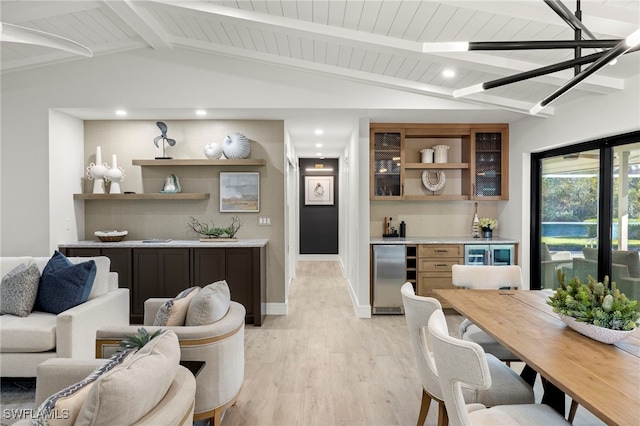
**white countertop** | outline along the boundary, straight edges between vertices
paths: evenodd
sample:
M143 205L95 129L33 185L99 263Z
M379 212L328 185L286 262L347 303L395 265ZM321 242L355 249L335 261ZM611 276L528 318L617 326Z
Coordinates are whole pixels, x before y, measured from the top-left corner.
M517 244L518 241L504 237L484 238L460 237L427 237L414 236L401 238L399 237L394 238L372 237L370 239L370 244Z
M160 240L157 242L145 242L142 240L125 240L118 242L102 242L98 240L88 240L59 244L60 248L70 248L97 247L106 248L110 247L131 248L173 247L185 247L189 248L196 247L200 248L205 247L209 248L224 247L262 247L267 245L269 239L239 239L235 242L225 241L219 241L203 242L196 240Z

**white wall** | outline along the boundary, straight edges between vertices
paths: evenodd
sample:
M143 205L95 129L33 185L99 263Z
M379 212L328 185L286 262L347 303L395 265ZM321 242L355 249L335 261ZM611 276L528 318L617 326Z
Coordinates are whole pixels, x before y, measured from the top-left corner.
M530 204L531 190L530 153L624 133L640 129L640 77L626 82L624 91L606 96L594 96L589 100L583 99L557 108L554 116L546 119L531 117L522 119L510 125L510 200L499 204L499 217L500 225L505 234L520 240L520 255L519 264L522 265L525 288L529 288L530 270L529 266L530 252Z
M49 219L49 254L58 248L56 242L67 241L77 241L80 236L84 236L84 204L75 202L69 195L73 193L82 193L82 179L78 177L78 170L84 170L84 121L61 112L51 109L49 123L49 194L51 201Z

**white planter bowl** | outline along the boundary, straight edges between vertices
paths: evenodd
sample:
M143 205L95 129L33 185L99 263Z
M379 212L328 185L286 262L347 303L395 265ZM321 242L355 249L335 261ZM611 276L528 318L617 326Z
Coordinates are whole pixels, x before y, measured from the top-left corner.
M597 341L608 344L613 344L624 339L636 330L623 331L621 330L614 330L601 327L595 325L577 321L572 317L560 314L558 314L561 320L571 328L579 333Z

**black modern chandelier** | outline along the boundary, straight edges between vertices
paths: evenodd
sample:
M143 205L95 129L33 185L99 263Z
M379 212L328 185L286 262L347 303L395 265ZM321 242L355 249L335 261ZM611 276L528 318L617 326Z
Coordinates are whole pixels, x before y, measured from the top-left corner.
M542 0L574 30L574 40L528 41L493 41L471 42L423 43L423 52L447 52L478 50L523 50L546 49L574 49L574 59L568 60L539 68L456 90L452 93L454 97L461 97L521 81L567 69L574 68L574 77L530 109L530 113L534 116L552 102L606 65L615 63L616 59L622 55L640 50L640 28L624 39L616 39L598 40L582 22L580 0L577 0L576 13L572 13L560 0ZM582 56L582 49L600 49L600 52ZM582 65L591 64L583 70Z

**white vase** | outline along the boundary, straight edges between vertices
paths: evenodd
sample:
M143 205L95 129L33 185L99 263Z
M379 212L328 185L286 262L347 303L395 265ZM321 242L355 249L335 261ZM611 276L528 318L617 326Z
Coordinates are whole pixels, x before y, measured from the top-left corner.
M223 153L223 149L222 146L216 143L211 143L207 145L206 144L204 151L206 158L211 159L220 159Z
M240 133L233 133L232 135L226 137L223 143L223 151L226 158L231 159L239 159L248 158L250 154L250 145L249 141L246 136Z
M109 193L114 194L118 194L122 193L121 191L120 182L124 181L125 175L124 170L120 167L118 167L115 153L112 157L112 167L108 169L104 175L105 181L111 182L110 189Z
M87 168L87 175L89 180L94 180L93 193L96 194L101 194L105 193L104 188L104 177L108 167L107 165L102 163L101 147L98 146L96 149L96 159L95 163L92 162Z

